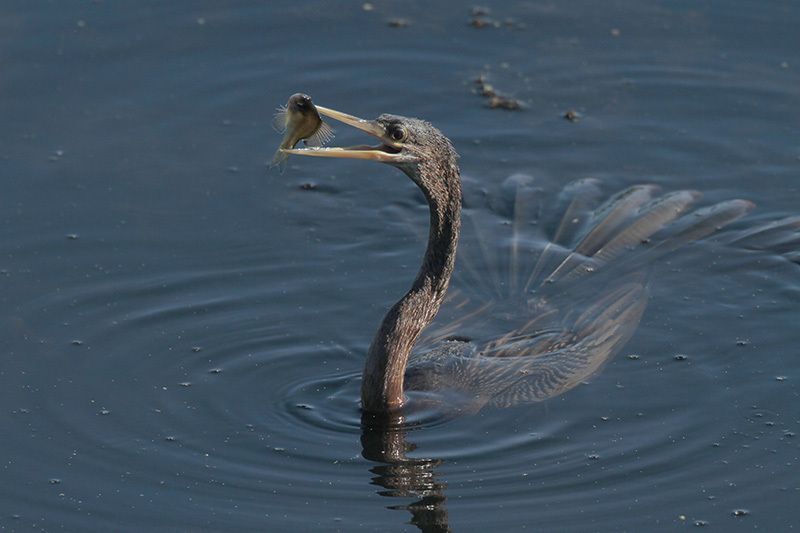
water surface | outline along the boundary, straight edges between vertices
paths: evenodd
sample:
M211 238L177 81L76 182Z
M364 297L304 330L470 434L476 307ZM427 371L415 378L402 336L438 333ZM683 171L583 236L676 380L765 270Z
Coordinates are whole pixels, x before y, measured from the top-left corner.
M283 174L266 170L280 136L269 128L273 109L297 90L311 94L318 103L368 118L387 111L426 118L452 139L461 155L468 209L497 218L480 199L516 172L532 175L548 199L574 178L596 177L609 194L636 183L703 190L706 202L750 198L759 208L738 226L798 213L800 140L799 8L792 2L735 2L486 2L501 27L470 27L470 4L378 1L369 12L358 2L185 3L5 2L0 9L0 303L0 424L0 527L13 531L44 530L451 530L642 531L706 524L720 530L784 531L797 525L800 353L800 267L785 257L700 243L658 266L643 323L624 351L590 382L546 403L447 419L424 416L397 434L361 433L358 405L359 370L381 314L405 291L418 266L427 217L421 195L394 169L357 162L293 160ZM525 102L522 112L492 111L474 91L474 79L483 72L499 91ZM363 141L341 128L336 142ZM408 18L409 27L390 28L388 18ZM571 108L583 116L577 123L562 119Z

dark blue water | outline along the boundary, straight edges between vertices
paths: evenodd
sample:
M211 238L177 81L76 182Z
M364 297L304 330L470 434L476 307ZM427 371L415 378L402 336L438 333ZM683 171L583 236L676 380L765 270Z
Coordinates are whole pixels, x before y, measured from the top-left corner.
M382 314L411 283L421 254L427 217L421 196L406 178L391 168L356 161L292 160L283 174L266 169L280 136L269 128L273 110L295 91L308 92L319 104L368 118L386 112L423 117L440 127L460 151L468 208L493 217L475 198L492 192L512 173L531 174L548 199L574 178L597 177L608 194L636 183L703 190L706 202L750 198L759 208L737 227L798 213L800 193L800 9L795 2L486 2L499 27L470 26L470 3L376 2L369 12L358 2L183 3L5 1L0 7L0 444L0 528L11 531L446 530L644 531L708 525L716 530L788 531L799 523L800 267L785 255L698 242L657 267L646 314L631 342L590 382L542 404L484 411L454 419L430 418L391 435L361 432L357 397L365 352ZM500 91L525 103L520 112L489 109L473 89L481 72ZM390 28L387 19L407 18L409 27ZM336 142L361 139L342 128ZM581 113L577 123L562 119L568 109Z

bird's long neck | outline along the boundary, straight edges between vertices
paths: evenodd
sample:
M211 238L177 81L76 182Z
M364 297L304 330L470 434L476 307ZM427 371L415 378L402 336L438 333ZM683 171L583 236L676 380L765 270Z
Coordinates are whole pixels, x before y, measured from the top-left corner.
M370 347L364 371L362 386L362 408L367 412L390 412L399 409L403 403L403 379L409 355L422 330L432 322L438 311L448 286L454 267L460 225L461 193L460 179L457 166L453 164L437 171L447 174L436 180L436 188L430 188L422 184L431 181L412 178L424 192L430 208L430 226L428 242L422 266L410 290L387 313Z

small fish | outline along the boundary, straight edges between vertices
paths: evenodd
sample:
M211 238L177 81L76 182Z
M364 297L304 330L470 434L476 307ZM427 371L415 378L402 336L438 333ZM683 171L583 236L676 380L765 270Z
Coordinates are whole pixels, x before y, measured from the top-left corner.
M302 139L307 146L321 146L330 141L334 134L332 128L323 122L309 95L298 93L291 96L286 105L279 108L273 122L274 128L285 135L270 165L275 166L283 162L289 156L280 149L291 149Z

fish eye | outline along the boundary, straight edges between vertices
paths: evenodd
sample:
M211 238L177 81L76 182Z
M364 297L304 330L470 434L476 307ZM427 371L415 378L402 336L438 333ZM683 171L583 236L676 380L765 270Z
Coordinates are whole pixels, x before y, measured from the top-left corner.
M403 141L407 137L407 133L405 128L398 126L392 129L390 133L390 137L395 141Z

